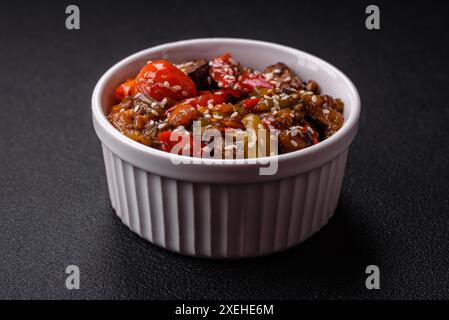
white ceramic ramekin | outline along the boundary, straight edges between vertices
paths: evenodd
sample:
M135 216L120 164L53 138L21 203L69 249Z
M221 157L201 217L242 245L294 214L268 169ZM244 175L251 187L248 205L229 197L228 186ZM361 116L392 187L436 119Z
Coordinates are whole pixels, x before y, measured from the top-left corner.
M112 206L124 224L140 236L157 245L172 251L187 255L216 258L238 258L265 255L284 250L300 243L319 230L331 217L337 205L349 147L357 132L360 112L360 100L356 88L343 73L325 61L299 50L275 44L250 40L213 38L183 41L158 46L137 53L119 62L104 74L94 90L92 101L93 122L96 132L102 143L108 185ZM135 76L143 65L149 60L163 58L177 63L201 57L212 58L220 55L229 51L238 62L259 70L276 62L285 62L304 80L313 79L319 83L323 92L342 99L345 104L345 124L333 137L313 146L299 151L278 156L278 172L274 175L259 175L260 164L238 163L234 160L224 160L211 164L212 159L200 159L200 163L175 165L171 160L174 155L144 146L120 134L105 118L113 103L113 91L125 79Z

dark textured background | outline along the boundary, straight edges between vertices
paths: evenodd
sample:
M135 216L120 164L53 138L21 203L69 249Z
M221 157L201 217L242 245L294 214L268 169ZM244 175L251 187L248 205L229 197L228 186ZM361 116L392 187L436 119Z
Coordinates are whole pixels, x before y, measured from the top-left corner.
M448 6L442 2L376 2L381 8L381 31L367 31L364 26L366 2L254 2L187 3L166 0L153 3L149 1L72 1L81 8L81 31L65 30L65 1L1 1L0 14L0 298L147 298L151 299L204 298L220 299L385 298L449 298L449 167L448 44ZM305 243L287 252L268 257L242 261L211 261L182 257L157 248L138 237L121 224L110 207L100 145L91 125L90 104L91 91L101 74L115 62L136 51L161 43L190 38L213 36L243 37L271 41L295 47L322 57L343 70L359 88L363 107L359 134L351 149L337 214L324 229ZM81 291L65 290L65 266L76 263L81 269ZM365 290L365 266L377 264L381 271L381 291Z

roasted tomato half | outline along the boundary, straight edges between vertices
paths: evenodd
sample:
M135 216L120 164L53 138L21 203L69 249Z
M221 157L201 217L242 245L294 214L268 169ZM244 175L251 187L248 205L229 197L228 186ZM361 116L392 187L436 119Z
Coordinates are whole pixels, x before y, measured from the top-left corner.
M134 79L129 79L119 86L115 91L115 98L120 102L126 97L127 97L136 93L136 83Z
M161 101L165 98L170 98L176 100L181 100L192 97L197 96L197 90L194 83L185 73L169 62L165 60L156 60L150 62L142 68L136 79L136 87L137 91L146 94L159 101Z

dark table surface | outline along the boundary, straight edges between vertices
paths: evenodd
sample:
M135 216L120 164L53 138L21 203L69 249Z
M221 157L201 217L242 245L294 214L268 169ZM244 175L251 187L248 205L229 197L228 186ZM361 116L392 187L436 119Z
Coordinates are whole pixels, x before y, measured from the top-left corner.
M336 2L306 1L247 2L191 3L165 0L154 3L147 1L74 1L81 9L81 31L67 31L65 27L67 1L10 1L1 3L0 18L0 134L0 298L57 298L244 299L437 298L449 298L449 147L448 32L447 5L442 2L378 2L381 14L381 30L369 31L365 28L365 9L369 2ZM94 85L103 72L117 61L136 51L162 43L184 39L214 36L250 38L281 43L318 55L344 71L359 88L363 106L359 133L351 148L340 200L335 216L318 234L292 250L268 257L241 261L211 261L184 257L162 250L139 238L120 223L110 206L100 145L91 125L90 98ZM365 289L365 267L371 264L379 265L381 275L381 290ZM72 264L79 266L81 273L81 290L65 289L65 267Z

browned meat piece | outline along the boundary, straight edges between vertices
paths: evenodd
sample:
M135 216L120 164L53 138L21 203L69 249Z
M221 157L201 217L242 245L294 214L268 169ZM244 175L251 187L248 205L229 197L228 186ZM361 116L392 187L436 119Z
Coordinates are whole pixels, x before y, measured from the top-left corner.
M208 82L209 72L210 67L208 61L204 59L198 59L198 60L187 62L176 66L189 76L196 85L197 89L202 90L206 89L206 88L210 87L210 83Z
M320 126L324 127L324 139L326 139L332 135L336 132L343 126L344 118L341 113L334 109L330 108L324 106L325 99L321 98L323 97L312 95L310 99L306 104L305 109L307 115L312 119Z
M298 90L302 88L303 86L302 82L299 78L288 66L283 63L277 63L266 68L263 73L268 80L274 84L275 84L276 88L283 89L293 89Z
M314 92L312 93L318 94L320 90L317 82L313 80L309 80L306 85L305 88L309 91Z
M206 59L198 59L196 60L195 60L176 65L179 69L188 75L190 74L199 68L209 63L208 62Z
M278 138L279 140L281 151L284 153L300 150L315 144L318 143L318 134L310 125L306 124L303 126L297 126L281 131Z
M108 116L108 120L122 133L123 133L128 129L132 129L133 125L134 113L132 109L126 109L128 110L123 109L119 110L120 109L113 109L113 113L112 111Z
M278 129L280 130L289 128L293 123L294 114L295 114L293 110L288 108L286 108L275 112L271 112L264 115L262 119L262 122L270 129Z
M328 95L323 95L322 97L324 100L323 107L325 107L333 109L339 112L339 113L343 113L344 108L344 104L343 103L339 98L335 99L332 97Z
M304 105L303 103L299 103L293 106L293 124L296 125L303 125L305 120L305 110Z
M166 121L162 122L152 121L148 121L150 122L147 122L145 127L142 131L142 134L149 139L153 141L153 145L158 139L158 134L168 129L168 125ZM165 126L162 125L165 124Z
M135 112L141 115L148 115L148 120L155 120L159 119L162 115L164 111L166 104L165 102L161 102L157 101L146 95L141 93L136 93L132 98L132 107Z

